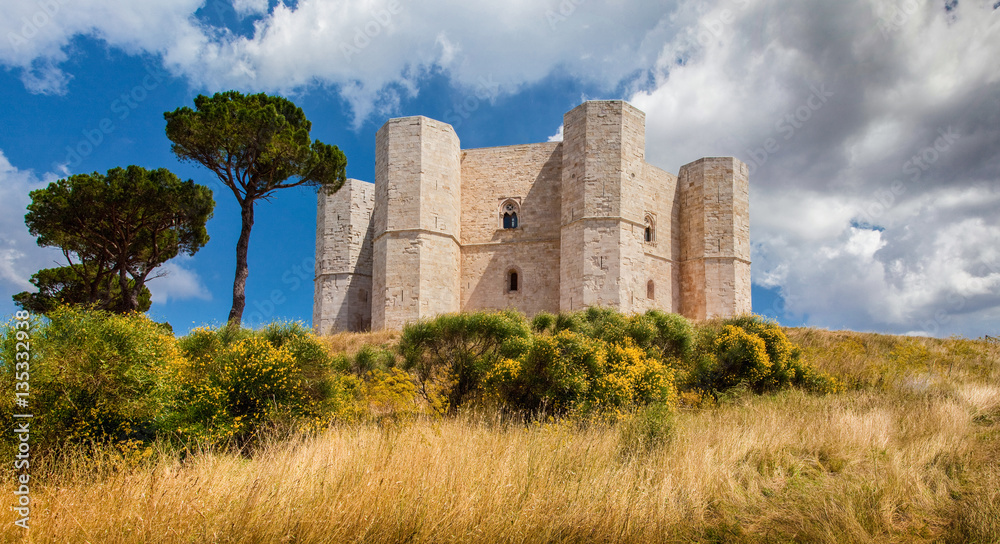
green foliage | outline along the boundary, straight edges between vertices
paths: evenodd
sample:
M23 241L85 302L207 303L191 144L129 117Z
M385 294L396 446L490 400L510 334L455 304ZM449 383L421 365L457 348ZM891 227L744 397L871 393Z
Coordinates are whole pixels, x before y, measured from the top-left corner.
M619 450L625 457L648 453L670 442L674 433L677 412L675 406L669 403L659 402L640 407L630 414L619 425Z
M622 452L630 455L648 450L669 439L673 411L682 398L688 406L701 406L706 400L773 391L793 386L819 392L839 391L840 383L803 362L781 328L754 316L707 322L695 329L683 318L657 312L627 316L600 307L565 315L546 315L530 322L514 311L450 314L406 326L397 347L366 345L352 355L342 353L332 356L302 323L274 323L258 331L236 327L200 328L177 340L169 329L138 314L120 315L63 306L52 312L48 321L32 321L31 409L35 416L32 436L42 450L73 444L110 443L124 452L142 451L156 437L169 437L176 443L248 445L263 432L319 429L333 421L394 420L420 413L453 413L465 404L481 403L530 415L547 414L622 421ZM922 345L907 347L898 342L886 350L886 360L927 369L935 356ZM10 324L2 330L5 360L12 360L18 336ZM13 425L14 396L0 397L0 424ZM10 391L16 378L10 366L0 367L1 384ZM958 344L945 358L980 352Z
M74 175L49 184L46 188L32 191L25 222L40 246L60 247L69 264L70 271L59 269L40 272L32 281L43 291L37 298L23 293L15 300L27 304L47 304L47 300L92 304L104 309L124 313L139 310L147 279L155 268L181 253L192 255L209 241L205 225L215 205L208 187L182 181L166 169L148 170L134 165L126 168L113 168L104 175L98 173Z
M245 95L235 90L208 96L200 95L195 98L195 109L184 107L165 113L167 137L172 141L172 149L179 159L197 162L209 169L234 193L241 207L241 231L237 246L237 268L234 283L233 304L228 321L238 326L245 306L245 283L248 275L247 256L250 232L254 221L254 204L256 200L269 197L275 190L303 185L315 186L331 193L339 189L346 179L346 157L337 147L310 140L311 123L307 120L302 109L283 97L263 94Z
M413 372L421 387L421 392L429 402L443 410L454 411L463 403L479 395L485 375L503 359L515 359L527 350L530 344L531 333L524 317L514 312L489 312L446 314L433 319L409 324L404 327L399 347L405 369Z
M39 290L35 292L23 292L13 295L14 302L23 309L35 314L48 314L61 305L71 305L86 306L90 305L89 286L94 284L94 278L82 278L78 275L85 271L80 267L65 266L40 270L31 276L29 281ZM112 308L117 308L123 305L123 292L120 286L120 276L113 276L108 279L109 287L102 291L105 305ZM142 286L137 295L137 311L144 312L148 310L151 304L151 294L147 286ZM128 289L135 289L135 279L128 279Z
M122 315L99 311L87 311L71 307L61 307L49 313L48 321L34 320L30 331L30 391L28 413L35 415L31 422L31 446L38 454L74 444L104 443L127 449L150 442L161 425L172 403L167 369L181 358L169 329L137 313ZM0 366L0 387L5 393L0 399L0 412L4 428L12 428L15 374L11 365ZM3 361L14 361L17 339L12 322L2 327Z
M177 371L179 410L173 424L179 434L213 442L232 440L242 444L264 425L290 426L303 421L317 426L324 422L324 414L341 403L345 388L337 376L331 374L331 359L325 350L304 326L298 323L282 323L269 326L260 331L227 327L215 329L199 328L177 342L186 361Z
M818 392L836 392L841 386L833 378L817 371L800 359L800 351L793 346L782 329L776 323L763 320L757 316L740 316L710 323L700 331L697 349L690 360L687 386L692 389L717 393L739 386L759 394L793 386L801 387Z
M551 331L556 324L557 316L548 312L540 312L531 320L531 328L534 333L541 333Z
M585 336L569 330L563 330L551 336L538 336L531 342L530 347L521 357L505 358L494 364L485 378L493 395L510 408L533 412L543 410L564 412L585 399L592 385L593 379L604 365L604 353L600 344Z
M644 317L651 322L657 332L650 342L659 352L662 357L669 358L685 359L691 356L694 345L694 330L690 322L679 314L665 313L658 310L648 310Z
M400 347L407 368L414 370L423 392L431 403L454 409L485 391L489 400L508 408L529 413L546 412L554 413L619 412L627 407L656 402L676 403L673 369L660 357L660 345L674 345L661 336L655 320L646 316L626 316L608 309L592 308L583 312L559 315L541 314L532 321L533 336L520 315L507 313L482 313L450 315L406 327Z
M352 372L358 376L363 376L372 371L386 371L395 366L396 362L395 355L392 350L372 345L364 345L355 355L348 368Z
M215 173L232 190L239 190L246 199L253 200L266 195L273 190L305 184L337 190L345 180L346 158L337 147L310 140L311 123L306 118L303 110L286 98L263 94L244 95L236 91L226 91L210 97L200 95L194 99L195 109L184 107L165 113L166 135L172 142L171 150L181 159L198 162ZM298 180L289 183L290 177Z

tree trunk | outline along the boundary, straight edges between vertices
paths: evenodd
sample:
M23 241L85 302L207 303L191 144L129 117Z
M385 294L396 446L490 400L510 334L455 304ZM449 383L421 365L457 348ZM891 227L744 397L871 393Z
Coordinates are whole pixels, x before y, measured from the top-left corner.
M126 268L122 267L119 271L119 300L118 305L119 309L119 313L125 314L136 310L138 305L137 298L133 296L133 291L129 287L129 282Z
M247 262L249 239L254 220L253 200L247 198L241 205L241 213L242 225L236 251L236 270L233 288L233 301L228 320L229 327L240 325L246 302L245 295L245 287L248 274L248 266Z

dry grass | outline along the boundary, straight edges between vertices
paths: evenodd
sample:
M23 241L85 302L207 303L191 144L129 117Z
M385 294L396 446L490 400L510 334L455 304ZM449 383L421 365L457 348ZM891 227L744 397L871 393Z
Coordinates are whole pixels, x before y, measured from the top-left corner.
M400 332L395 330L382 330L373 332L357 333L343 332L319 338L322 344L333 353L341 353L351 356L355 355L363 346L368 345L375 347L390 347L395 345L398 341L400 337Z
M87 470L66 471L34 487L31 540L37 542L689 542L1000 542L1000 354L992 347L969 341L914 340L821 331L790 331L815 363L852 381L856 388L839 395L820 397L794 391L766 397L737 397L711 408L680 412L672 422L668 441L652 448L637 448L622 424L581 426L565 422L525 426L488 416L337 427L320 436L270 445L252 458L217 453L164 457L145 466L97 475ZM3 542L17 542L21 533L5 529Z

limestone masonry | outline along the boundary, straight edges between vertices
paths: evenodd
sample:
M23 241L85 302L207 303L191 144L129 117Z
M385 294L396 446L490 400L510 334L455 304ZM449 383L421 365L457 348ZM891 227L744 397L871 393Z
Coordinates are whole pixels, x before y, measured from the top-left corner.
M645 162L645 113L622 101L589 101L564 114L564 141L463 150L451 125L421 116L390 119L376 134L376 183L349 179L336 194L318 194L317 251L313 325L318 334L402 327L404 323L449 312L512 308L531 316L539 312L575 311L592 305L609 306L629 314L656 308L697 319L751 312L748 166L733 157L706 157L681 167L677 176Z

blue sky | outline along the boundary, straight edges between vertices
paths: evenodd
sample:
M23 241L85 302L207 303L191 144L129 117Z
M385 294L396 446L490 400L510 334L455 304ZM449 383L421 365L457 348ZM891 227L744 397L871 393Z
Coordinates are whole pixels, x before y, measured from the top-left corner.
M215 190L216 212L208 226L211 242L193 257L172 260L149 286L155 296L151 316L171 323L177 332L224 321L230 306L239 218L235 199L205 168L177 161L164 134L163 112L192 105L194 96L231 89L284 94L302 107L313 124L312 137L340 147L348 157L348 177L374 180L374 132L390 117L420 114L453 123L465 148L545 141L559 136L562 114L585 99L624 98L647 113L647 161L670 171L702 156L734 155L751 166L751 228L754 311L788 324L900 333L977 336L1000 334L1000 12L992 1L926 2L748 0L667 2L568 0L487 4L441 0L303 0L283 4L261 0L165 0L152 4L115 0L0 0L0 277L0 315L15 311L10 295L29 288L30 274L62 262L58 250L38 248L22 223L30 191L66 175L135 164L150 168L164 167ZM278 191L272 201L258 204L250 248L246 324L276 319L311 321L315 210L315 193L303 188Z

